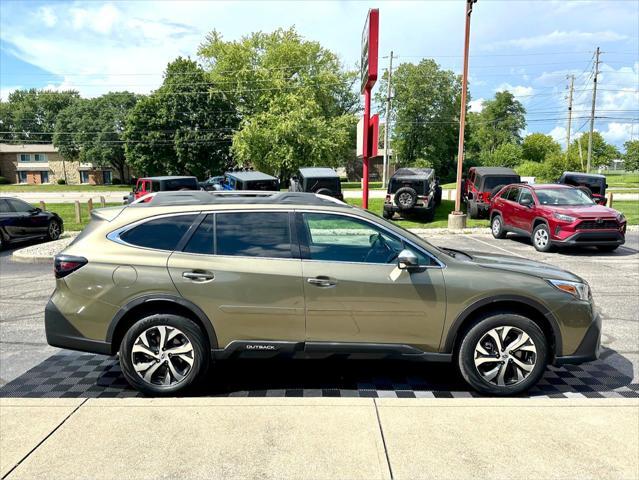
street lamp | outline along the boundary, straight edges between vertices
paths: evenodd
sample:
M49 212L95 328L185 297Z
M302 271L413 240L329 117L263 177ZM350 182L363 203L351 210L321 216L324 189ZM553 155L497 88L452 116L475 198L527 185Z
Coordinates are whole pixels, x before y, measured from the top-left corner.
M461 212L461 194L464 148L464 137L466 110L468 75L468 64L470 33L470 24L473 5L478 0L466 0L466 7L465 32L464 52L460 115L460 122L457 165L455 210L449 215L448 222L449 228L464 228L466 225L466 215Z

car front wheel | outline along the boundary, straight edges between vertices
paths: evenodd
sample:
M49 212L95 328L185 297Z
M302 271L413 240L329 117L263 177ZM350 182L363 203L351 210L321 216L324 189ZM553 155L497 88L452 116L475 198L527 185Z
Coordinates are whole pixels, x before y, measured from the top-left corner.
M171 314L155 314L139 320L127 331L120 345L120 361L123 374L131 386L144 393L155 395L173 394L194 383L208 368L210 352L205 338L200 328L187 318Z
M504 229L502 218L500 215L495 215L491 222L491 231L494 238L498 239L502 239L506 237L506 232Z
M482 393L501 396L518 394L527 390L536 384L542 376L546 367L548 352L546 338L538 325L526 317L515 314L497 314L485 318L474 325L463 338L458 354L458 363L462 376L475 389Z
M541 223L534 228L532 235L532 241L533 245L537 251L543 252L547 252L552 249L552 245L550 237L550 232L548 227L545 223Z
M47 239L50 240L58 240L61 234L61 226L59 222L55 220L51 220L49 223L47 230Z

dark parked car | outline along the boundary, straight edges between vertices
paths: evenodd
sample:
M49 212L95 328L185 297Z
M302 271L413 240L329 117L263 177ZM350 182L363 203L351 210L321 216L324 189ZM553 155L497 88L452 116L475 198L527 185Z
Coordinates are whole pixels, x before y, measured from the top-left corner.
M605 175L595 174L588 174L576 172L564 172L558 181L559 184L564 184L577 187L590 196L597 204L606 205L607 201L605 194L607 186Z
M232 171L230 172L226 172L223 187L224 190L245 190L268 191L280 191L280 184L279 179L265 173L257 171Z
M289 189L290 192L307 192L330 196L343 200L343 196L339 176L332 168L312 167L299 169L295 176L291 177Z
M202 182L199 182L200 189L208 191L218 191L223 190L224 176L213 176Z
M463 183L462 188L462 195L467 205L467 211L470 218L474 219L488 216L490 205L490 199L495 194L505 185L521 182L520 176L513 170L509 168L499 167L470 167L468 177Z
M535 248L539 251L545 252L550 250L555 246L595 246L604 251L612 251L625 242L626 220L623 214L617 211L595 203L587 194L575 187L554 184L548 185L519 185L505 186L492 200L490 213L492 234L496 238L504 238L507 232L513 232L529 236Z
M6 197L0 197L0 250L5 246L14 242L38 239L57 240L63 232L64 225L62 218L55 213L42 210L16 198Z
M383 210L383 217L390 220L396 212L403 214L416 214L423 215L429 221L434 219L435 207L441 203L442 190L434 170L430 168L400 168L394 173L389 182Z
M124 197L125 203L130 203L150 193L162 191L198 190L201 189L195 176L159 176L157 177L144 177L138 179L132 193Z

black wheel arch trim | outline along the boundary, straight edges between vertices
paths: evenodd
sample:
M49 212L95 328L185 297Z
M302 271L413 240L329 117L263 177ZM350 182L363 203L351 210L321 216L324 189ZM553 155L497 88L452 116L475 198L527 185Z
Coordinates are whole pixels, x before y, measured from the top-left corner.
M106 341L112 343L117 327L121 320L133 309L143 304L152 302L163 301L176 304L191 311L198 319L206 331L209 342L210 348L214 349L218 348L217 336L214 329L211 321L201 308L188 300L178 296L170 294L147 294L132 300L118 311L111 321L107 330ZM117 348L117 345L113 345L112 348Z
M555 342L553 356L560 356L562 352L562 338L557 319L551 311L538 301L526 297L514 295L497 295L499 296L488 297L478 300L467 307L458 315L449 328L442 351L444 353L452 353L453 348L456 343L459 330L465 323L465 321L480 309L492 303L510 302L515 303L520 303L537 311L547 319L551 327Z

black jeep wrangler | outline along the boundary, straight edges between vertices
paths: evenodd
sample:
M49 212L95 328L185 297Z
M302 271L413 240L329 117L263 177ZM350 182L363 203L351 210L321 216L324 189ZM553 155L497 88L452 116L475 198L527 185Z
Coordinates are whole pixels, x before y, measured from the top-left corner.
M278 178L272 176L262 172L250 170L242 170L240 171L230 171L226 172L222 186L223 190L242 190L265 191L280 191L280 183Z
M436 207L441 203L442 189L433 169L429 168L399 168L389 180L383 211L383 217L390 220L396 212L405 215L415 214L422 215L430 222L434 217Z
M343 200L343 196L339 176L333 169L320 167L307 167L299 169L297 173L290 179L289 192L308 192L335 197L340 200Z
M598 204L605 206L607 202L606 195L605 197L607 187L606 178L604 175L596 174L589 174L577 172L564 172L561 176L557 183L574 186L581 190L593 199Z

